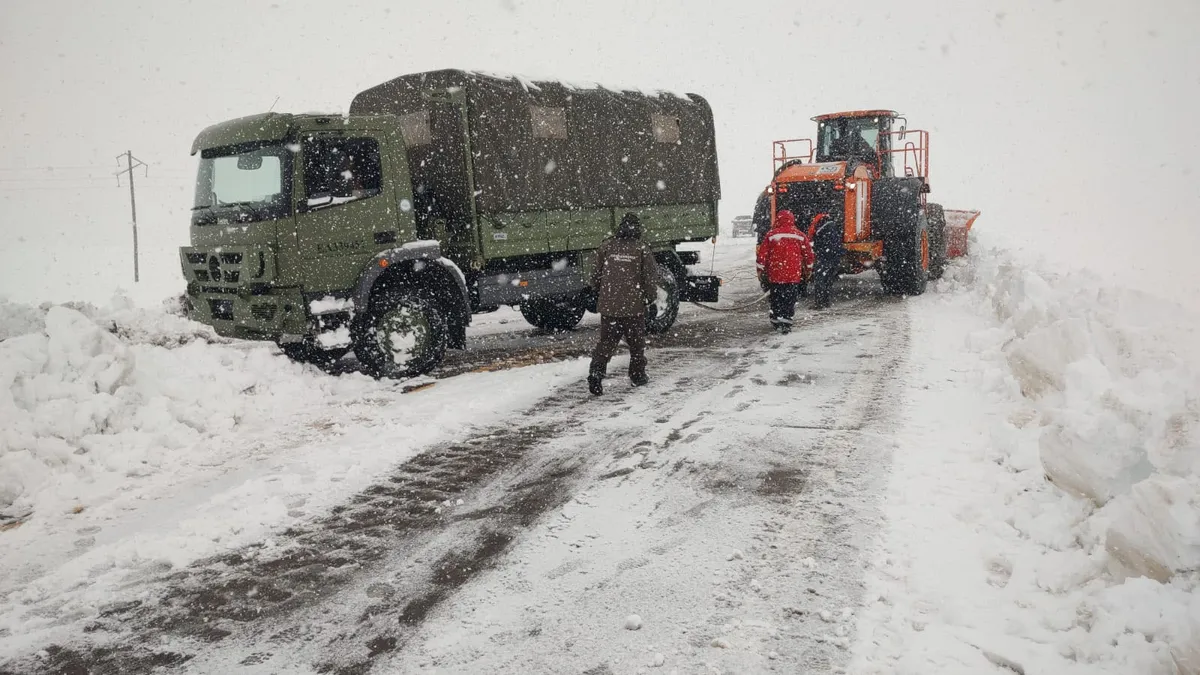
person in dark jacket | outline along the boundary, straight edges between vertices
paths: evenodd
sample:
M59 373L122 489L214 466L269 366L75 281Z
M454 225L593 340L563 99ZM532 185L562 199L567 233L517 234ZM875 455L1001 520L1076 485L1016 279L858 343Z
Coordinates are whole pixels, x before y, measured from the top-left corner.
M813 280L814 309L825 309L831 305L833 284L839 273L845 251L843 226L827 213L818 213L812 220L810 228L815 256Z
M770 321L778 332L789 333L793 322L796 300L800 287L813 263L813 251L807 236L796 228L792 211L784 210L777 213L774 226L769 230L759 248L757 256L757 266L760 277L770 291Z
M603 393L602 379L607 375L607 366L623 337L630 351L629 376L635 387L647 384L645 349L646 307L655 301L657 291L658 269L651 250L641 240L641 224L635 213L625 213L614 237L603 242L596 253L596 261L589 285L597 294L597 310L601 317L600 338L593 352L588 378L589 391L596 396Z

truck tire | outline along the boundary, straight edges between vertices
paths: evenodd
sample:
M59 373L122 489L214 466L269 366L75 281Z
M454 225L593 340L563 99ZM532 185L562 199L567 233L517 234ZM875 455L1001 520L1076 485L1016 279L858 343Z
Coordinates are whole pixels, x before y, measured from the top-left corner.
M946 224L943 206L936 204L928 204L926 209L929 231L929 280L936 280L943 276L947 257Z
M339 360L350 351L350 347L338 348L328 350L320 347L306 338L303 342L281 343L276 343L288 359L293 361L320 366L326 366Z
M540 329L550 332L566 332L576 327L580 322L585 312L584 304L580 301L572 299L544 299L540 298L529 300L519 306L520 312L527 322Z
M923 213L917 219L915 227L902 228L896 227L892 228L884 242L885 263L880 271L881 282L885 291L890 294L912 296L921 295L926 289L929 277L930 245L928 221Z
M447 345L448 331L445 318L433 303L414 292L401 289L385 289L372 296L369 309L362 322L356 325L353 340L355 354L367 373L377 378L405 378L427 373L441 362Z
M673 325L678 315L680 300L679 283L675 274L665 265L659 262L658 269L658 283L656 287L656 300L647 306L646 317L646 331L651 334L661 334L667 332Z

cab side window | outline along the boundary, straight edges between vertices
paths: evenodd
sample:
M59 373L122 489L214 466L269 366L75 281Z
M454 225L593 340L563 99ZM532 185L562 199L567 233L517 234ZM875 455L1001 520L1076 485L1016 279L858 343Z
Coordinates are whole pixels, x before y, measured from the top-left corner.
M345 203L380 194L382 186L382 171L378 141L371 138L347 138L323 136L313 136L305 139L303 151L304 181L307 200L310 207L315 207Z

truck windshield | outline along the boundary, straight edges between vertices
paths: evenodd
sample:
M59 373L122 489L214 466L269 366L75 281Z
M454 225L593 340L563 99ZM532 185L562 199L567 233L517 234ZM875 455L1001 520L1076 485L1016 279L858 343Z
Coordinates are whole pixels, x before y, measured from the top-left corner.
M274 144L252 144L203 151L199 162L193 211L193 221L197 224L220 221L252 222L283 217L289 213L292 152L286 146Z

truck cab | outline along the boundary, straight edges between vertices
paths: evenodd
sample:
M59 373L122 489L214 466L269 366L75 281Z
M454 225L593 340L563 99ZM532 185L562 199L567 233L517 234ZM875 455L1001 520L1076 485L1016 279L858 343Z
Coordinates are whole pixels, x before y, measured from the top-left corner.
M233 120L209 127L196 138L191 151L199 156L195 195L191 215L191 245L180 250L189 314L227 337L276 340L291 357L316 362L338 358L351 348L354 310L365 310L369 300L365 283L377 280L390 266L417 267L431 289L427 302L439 304L442 336L429 336L453 346L463 344L470 315L464 278L441 253L439 242L418 239L410 180L397 124L385 116L354 117L270 113Z

